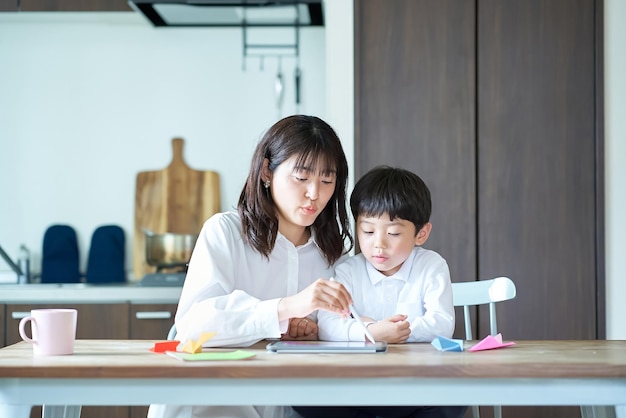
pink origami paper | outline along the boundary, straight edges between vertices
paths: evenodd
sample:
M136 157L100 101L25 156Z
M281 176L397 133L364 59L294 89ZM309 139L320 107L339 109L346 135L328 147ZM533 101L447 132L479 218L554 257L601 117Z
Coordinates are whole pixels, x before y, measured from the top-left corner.
M507 347L511 346L515 344L515 342L503 342L501 333L494 336L489 335L475 345L468 349L468 351L473 352L477 351L494 349Z

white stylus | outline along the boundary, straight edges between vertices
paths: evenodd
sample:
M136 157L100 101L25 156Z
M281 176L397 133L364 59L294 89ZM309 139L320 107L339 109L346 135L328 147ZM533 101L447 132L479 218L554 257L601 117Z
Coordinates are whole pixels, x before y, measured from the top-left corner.
M350 314L351 317L356 320L356 321L361 327L362 328L367 339L374 343L376 342L374 338L367 328L352 304L350 304L349 307L351 313ZM335 281L334 277L330 277L330 281Z

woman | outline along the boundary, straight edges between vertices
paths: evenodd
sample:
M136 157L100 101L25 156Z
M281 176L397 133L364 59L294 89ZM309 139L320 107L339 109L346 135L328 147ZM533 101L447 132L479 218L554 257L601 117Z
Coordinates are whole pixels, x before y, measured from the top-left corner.
M266 338L301 339L317 339L316 310L321 309L348 315L351 297L343 286L327 279L333 276L335 263L353 247L346 207L347 163L340 141L333 129L325 121L313 116L295 115L280 120L266 132L254 152L249 173L238 202L238 211L216 214L204 224L193 252L176 314L177 340L197 339L202 332L217 332L204 346L247 346ZM289 406L205 407L151 405L148 417L270 417L297 416Z

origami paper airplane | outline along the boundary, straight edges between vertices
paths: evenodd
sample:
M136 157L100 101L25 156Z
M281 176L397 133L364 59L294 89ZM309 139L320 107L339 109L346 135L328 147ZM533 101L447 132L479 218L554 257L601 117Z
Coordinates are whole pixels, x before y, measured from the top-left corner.
M456 351L458 352L463 351L463 340L446 338L441 336L437 336L431 343L432 345L440 351Z
M467 350L471 352L484 350L488 350L507 347L511 346L515 344L515 342L503 342L501 333L494 336L489 335L479 342Z
M183 345L182 351L188 353L193 354L202 352L202 347L203 343L207 341L217 334L214 332L206 332L199 335L197 342L196 340L190 339Z

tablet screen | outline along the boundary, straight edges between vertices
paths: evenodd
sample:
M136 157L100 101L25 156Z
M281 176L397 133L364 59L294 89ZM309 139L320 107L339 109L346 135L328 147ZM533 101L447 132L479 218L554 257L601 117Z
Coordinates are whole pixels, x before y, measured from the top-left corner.
M383 341L379 341L375 343L368 342L354 342L304 341L274 341L265 346L268 351L280 353L301 353L305 352L314 353L371 353L386 352L387 348L387 343Z

